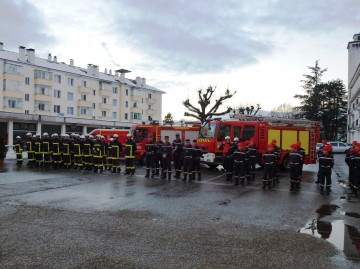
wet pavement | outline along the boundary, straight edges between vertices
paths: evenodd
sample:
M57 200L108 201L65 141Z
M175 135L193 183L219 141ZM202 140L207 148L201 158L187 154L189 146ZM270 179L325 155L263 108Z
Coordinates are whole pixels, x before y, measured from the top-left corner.
M118 175L107 172L100 174L75 170L67 170L23 167L18 167L13 160L7 160L0 169L0 268L310 268L360 268L360 199L349 196L343 182L347 176L347 169L343 155L336 155L336 164L333 171L333 187L330 195L320 195L315 182L317 165L305 165L300 192L289 193L288 173L282 172L279 183L271 190L261 190L261 171L257 172L255 182L234 188L231 182L226 182L224 173L203 167L203 181L185 182L180 180L144 179L145 168L138 166L135 176Z

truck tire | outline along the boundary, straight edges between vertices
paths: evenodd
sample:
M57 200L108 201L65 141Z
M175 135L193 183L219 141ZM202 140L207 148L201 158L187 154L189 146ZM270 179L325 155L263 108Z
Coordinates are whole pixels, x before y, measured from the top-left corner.
M282 170L289 170L290 168L290 160L289 155L286 155L283 159L281 166Z

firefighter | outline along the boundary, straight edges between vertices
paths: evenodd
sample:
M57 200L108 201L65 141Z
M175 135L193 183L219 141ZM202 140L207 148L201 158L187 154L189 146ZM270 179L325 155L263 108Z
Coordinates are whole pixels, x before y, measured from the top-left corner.
M125 145L125 174L130 175L134 175L135 171L135 155L137 148L136 142L132 139L132 136L129 132L126 137L127 137L127 139Z
M290 146L291 150L291 151L289 155L290 163L290 191L292 192L299 189L300 177L300 167L302 159L302 155L299 150L299 145L297 144L293 144Z
M250 141L248 151L249 149L249 159L250 167L251 181L254 181L255 177L255 172L257 156L257 147L255 143L254 139L251 139Z
M360 185L360 144L358 143L357 142L353 155L353 172L352 181L351 185L350 185L355 197L358 197L358 193Z
M299 141L296 143L298 147L298 151L302 158L300 162L299 169L299 180L301 183L302 174L303 170L303 166L305 158L306 152L305 154L305 149L301 147L301 141Z
M250 184L251 178L251 168L249 156L249 146L250 142L251 141L247 140L243 143L244 151L246 152L245 159L245 172L247 180L247 184Z
M107 159L108 155L109 145L105 140L105 136L101 136L101 142L102 148L101 150L102 154L102 160L103 170L107 170L108 168L108 157Z
M16 139L14 147L16 154L16 160L17 160L16 164L21 165L22 165L23 161L22 152L23 154L24 147L24 143L22 141L20 136L16 136Z
M162 161L163 165L163 169L164 173L161 177L162 179L166 179L166 175L167 177L169 182L171 179L171 167L172 149L172 145L169 140L169 136L165 136L165 141L163 146L162 147L162 156L163 160Z
M197 173L199 182L201 179L201 164L200 160L203 155L203 151L201 147L197 144L197 140L195 138L193 141L194 152L193 159L193 178L195 181L196 173Z
M186 181L188 176L188 180L190 183L192 179L193 165L193 161L194 149L191 143L190 144L190 139L186 139L185 141L185 145L183 147L183 177L182 181Z
M63 168L67 168L67 169L71 168L72 164L71 156L72 146L72 140L71 142L70 137L67 133L66 135L65 133L64 138L62 145L62 152Z
M106 168L110 171L112 171L112 156L111 149L112 141L115 140L111 137L109 140L108 150L107 155L107 165L108 167Z
M263 184L262 188L265 189L266 189L267 186L269 190L270 189L272 188L273 180L275 172L275 168L274 164L277 160L277 158L274 152L274 148L273 144L268 144L267 150L263 155L264 172L263 175Z
M245 180L246 171L245 170L245 161L247 157L247 153L243 142L239 142L234 150L234 186L238 186L239 184L239 178L242 185L244 184Z
M158 135L156 144L155 161L154 159L156 171L155 175L159 175L160 173L160 166L162 169L162 147L164 143L161 139L161 136L159 136ZM161 176L163 176L164 172L163 168L162 170L161 168Z
M77 169L81 170L84 168L83 157L83 153L85 137L86 136L77 134L76 133L75 138L73 144L72 150L74 154L74 168Z
M95 137L95 140L92 147L93 163L93 172L95 173L99 172L97 171L103 172L103 167L102 158L103 154L102 153L102 149L104 148L103 144L101 140L101 135L97 134Z
M323 153L323 150L322 150L324 146L328 145L327 140L323 139L325 140L322 140L322 144L319 148L317 152L317 154L318 160L319 160ZM317 181L314 183L319 184L320 182L320 166L317 174ZM331 152L330 152L331 154L333 153Z
M53 167L60 167L62 162L61 158L62 148L62 144L57 133L54 133L52 136L53 140L52 138L51 148L52 156Z
M352 147L346 150L345 161L349 168L348 169L348 184L350 188L353 192L355 195L354 181L355 183L355 170L354 159L356 156L357 155L356 152L357 141L353 141L352 143Z
M51 161L51 156L52 142L47 132L43 133L42 144L42 150L44 159L43 163L44 167L50 167L51 165L52 159Z
M273 184L281 182L279 180L279 171L280 173L279 167L279 163L281 155L281 149L278 145L277 147L277 143L276 139L273 139L271 143L273 144L274 154L275 154L276 160L274 163L274 171Z
M40 136L41 135L37 133L35 136L34 147L34 152L36 161L35 166L39 167L43 165L43 161L42 144L42 140Z
M27 154L28 156L28 161L27 165L29 166L34 164L35 162L34 142L34 139L31 133L29 131L26 135L26 142L25 140Z
M93 141L89 134L87 134L86 133L85 138L83 145L83 163L85 167L85 170L91 171L93 167L92 157Z
M219 149L222 149L223 151L223 166L226 172L226 181L231 181L232 179L233 161L234 145L235 144L231 143L229 135L225 137L225 142L222 144L221 145Z
M182 163L183 145L183 143L181 139L180 138L180 134L178 133L176 133L176 137L174 141L172 142L173 152L173 158L175 174L175 178L179 179L181 175Z
M121 169L120 166L120 155L123 149L122 143L119 141L118 140L118 134L114 134L113 137L113 141L112 141L110 146L111 146L110 154L112 161L112 173L115 173L120 174Z
M145 177L148 178L150 177L150 169L152 173L150 178L154 178L155 174L155 166L154 162L155 158L156 146L154 142L151 134L150 133L147 137L147 140L145 145L146 163L146 173Z
M320 158L319 159L319 163L320 183L320 194L324 195L324 187L326 187L326 193L328 196L331 191L331 183L332 185L331 178L331 174L334 163L333 155L330 153L331 147L330 145L325 145L322 150L323 152Z

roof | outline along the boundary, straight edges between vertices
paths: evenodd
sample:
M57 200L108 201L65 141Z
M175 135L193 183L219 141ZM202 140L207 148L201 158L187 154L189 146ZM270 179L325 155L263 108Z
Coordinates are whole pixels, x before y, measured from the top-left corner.
M83 68L75 66L71 66L62 62L49 61L46 59L35 57L34 64L29 63L28 60L24 61L19 61L19 53L4 50L0 50L0 59L8 60L20 65L32 65L36 66L40 68L45 68L50 69L54 71L59 71L81 76L85 76L91 78L98 79L107 82L112 83L121 83L127 85L131 87L135 87L141 89L145 89L161 93L165 93L165 92L154 87L148 85L142 86L138 85L131 80L126 78L124 79L118 76L114 75L110 75L99 71L97 76L91 73L89 73L87 68ZM116 71L118 71L121 73L126 73L130 71L124 69L120 69Z

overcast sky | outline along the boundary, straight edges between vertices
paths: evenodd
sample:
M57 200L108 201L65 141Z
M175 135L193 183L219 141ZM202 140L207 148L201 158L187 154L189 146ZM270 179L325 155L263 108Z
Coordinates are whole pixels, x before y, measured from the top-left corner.
M347 86L347 43L352 40L354 34L360 32L360 0L354 0L186 0L38 0L34 1L14 0L0 0L0 42L4 42L4 49L17 51L19 46L36 49L36 56L47 58L48 53L57 56L58 61L67 63L73 58L76 66L85 67L90 63L101 66L99 71L123 68L133 71L127 75L130 79L138 76L146 78L148 84L166 92L163 96L163 115L170 111L176 119L182 119L185 109L180 102L188 98L196 101L197 89L216 86L220 95L227 87L232 91L237 91L235 97L227 102L223 108L249 104L260 104L263 109L269 110L284 103L296 105L300 102L292 97L296 94L303 92L301 86L302 75L309 73L308 66L313 66L318 59L320 67L329 69L323 76L323 82L340 78Z

